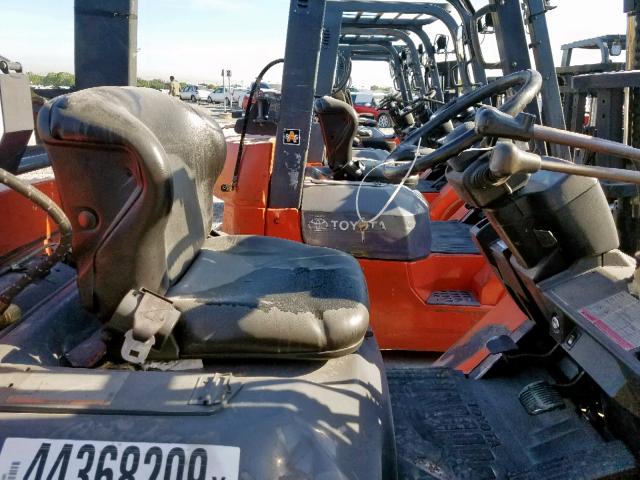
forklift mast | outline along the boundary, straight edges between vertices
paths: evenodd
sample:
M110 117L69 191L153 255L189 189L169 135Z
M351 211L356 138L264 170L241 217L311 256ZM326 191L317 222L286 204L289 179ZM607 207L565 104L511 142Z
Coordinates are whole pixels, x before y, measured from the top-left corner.
M410 31L417 32L428 54L431 58L431 82L437 93L439 99L443 98L438 69L433 48L428 37L422 28L426 25L439 21L443 22L453 40L453 44L460 70L463 89L468 90L472 88L472 81L466 67L469 62L473 67L474 75L484 71L477 67L477 61L472 57L468 62L462 43L462 39L458 37L458 23L451 14L452 6L460 13L462 18L471 18L471 14L458 2L421 2L415 3L366 0L328 0L323 31L326 39L320 54L320 63L316 85L316 96L329 95L332 90L337 65L338 47L343 38L341 29L354 27L371 28L392 28L403 31L405 36ZM313 124L308 157L316 161L321 161L324 147L318 124ZM397 77L402 96L405 101L411 100L411 92L403 76ZM397 54L391 41L378 39L375 44L384 46L393 57ZM382 16L386 13L394 13L396 17L410 15L414 19L396 18L391 21ZM349 39L348 44L369 45L365 39Z
M384 52L390 59L394 67L395 76L394 80L397 82L397 86L401 94L403 101L407 102L413 99L413 93L411 90L409 80L403 67L403 62L400 57L400 53L398 47L394 46L392 42L385 38L355 38L343 37L341 40L341 46L353 48L364 49L373 52ZM329 91L323 95L331 95L331 89ZM319 91L316 96L322 96Z
M386 22L377 27L376 22L389 20L383 14L394 13L399 20L404 15L443 21L451 37L459 68L463 91L471 90L476 84L486 84L485 69L473 38L477 33L476 23L486 10L493 16L503 75L532 67L530 49L533 49L535 65L545 80L541 94L543 107L542 112L535 101L529 109L539 120L552 127L565 129L564 120L545 16L550 7L547 0L525 0L523 9L519 0L490 0L489 6L477 12L465 1L451 0L447 2L400 2L369 0L324 0L312 2L305 0L291 0L283 80L281 115L276 140L274 171L271 179L269 207L279 209L299 209L301 202L303 177L309 154L314 161L321 159L322 141L319 126L311 121L314 97L330 94L335 76L339 47L343 32L352 32L356 22L367 21L366 29L381 30L377 33L390 33L391 26ZM549 151L558 157L570 158L569 149L563 146L550 146ZM462 37L458 34L460 25L451 13L453 8L462 20ZM538 153L547 153L547 144L537 142ZM532 42L528 42L525 27L525 20L528 25ZM356 43L369 42L358 37ZM404 30L400 37L408 35Z
M401 30L389 28L373 28L351 27L345 27L343 30L343 35L354 36L358 38L381 40L387 39L390 41L398 40L403 42L409 50L409 64L412 70L414 80L421 95L426 95L427 89L422 72L420 63L418 50L416 46L409 35Z
M639 16L640 14L640 3L636 0L625 0L624 5L624 11L627 15L626 60L626 71L640 70L640 44L638 43L640 32ZM631 88L629 91L629 105L627 119L628 144L634 147L640 146L640 88Z
M270 186L269 207L275 209L296 209L300 206L303 178L307 159L312 120L312 113L320 51L323 46L323 28L326 0L291 0L283 71L282 94L282 102L276 138L274 167Z
M622 199L622 206L618 221L618 228L620 229L626 251L633 254L640 250L640 226L638 221L640 217L640 197L636 189L635 196ZM626 50L627 55L626 64L627 70L637 72L640 68L640 2L636 0L624 0L624 11L627 15L627 27ZM640 85L635 81L632 88L627 89L626 121L627 143L636 148L640 147Z
M394 81L398 83L398 87L403 99L408 98L404 81L403 71L400 62L399 55L395 50L391 52L383 45L353 44L345 44L340 45L339 54L344 60L343 64L339 62L336 73L336 84L344 83L345 77L349 73L346 69L347 64L354 61L365 61L384 62L388 64L393 71Z
M399 19L387 20L380 18L375 20L358 18L360 19L344 17L341 24L345 27L376 28L391 28L401 30L408 33L413 33L418 36L422 44L423 50L427 56L428 62L425 68L424 77L430 76L430 85L436 92L436 99L444 102L444 97L437 64L435 57L435 49L431 40L423 28L427 25L434 23L437 20L433 17L429 17L413 19Z
M137 82L137 42L138 0L75 0L74 10L75 16L75 63L76 89L110 85L117 86L135 86Z

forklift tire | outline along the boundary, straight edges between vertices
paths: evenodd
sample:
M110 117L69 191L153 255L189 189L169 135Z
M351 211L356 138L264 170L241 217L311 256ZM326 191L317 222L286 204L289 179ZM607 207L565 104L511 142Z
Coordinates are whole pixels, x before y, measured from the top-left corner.
M391 118L388 114L384 113L381 113L378 118L378 127L381 128L392 128L393 126Z

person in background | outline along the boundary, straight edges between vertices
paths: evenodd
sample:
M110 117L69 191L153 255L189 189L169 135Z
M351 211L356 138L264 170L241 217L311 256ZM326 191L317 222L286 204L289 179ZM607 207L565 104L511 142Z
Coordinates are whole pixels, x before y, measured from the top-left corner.
M179 82L175 80L174 76L170 76L169 95L176 97L180 96L180 84Z

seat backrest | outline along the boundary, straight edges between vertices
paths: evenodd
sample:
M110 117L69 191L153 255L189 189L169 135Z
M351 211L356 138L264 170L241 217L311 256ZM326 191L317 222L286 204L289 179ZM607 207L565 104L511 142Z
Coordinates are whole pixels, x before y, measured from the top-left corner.
M358 179L362 174L360 164L353 158L352 145L357 132L358 122L358 117L353 107L344 102L328 96L324 96L316 100L314 109L321 128L324 140L328 165L334 173L334 179Z
M51 159L62 204L73 225L73 258L77 264L79 288L83 304L104 320L108 320L121 299L130 289L143 287L162 294L181 277L197 254L210 231L213 218L212 194L214 183L224 165L226 150L224 135L218 125L202 110L154 90L131 87L98 87L59 97L48 103L39 113L38 130Z
M353 103L351 94L347 91L343 89L337 91L332 94L332 98L342 101L350 105L351 106L353 106Z

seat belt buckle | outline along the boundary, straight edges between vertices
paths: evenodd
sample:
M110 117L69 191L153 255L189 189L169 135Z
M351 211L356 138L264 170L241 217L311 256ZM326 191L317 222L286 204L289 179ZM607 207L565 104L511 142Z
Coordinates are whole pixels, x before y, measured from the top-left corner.
M124 335L124 341L121 350L121 355L122 359L132 364L141 365L145 362L155 342L155 336L153 336L144 342L135 339L133 335L133 329L129 329Z
M122 299L111 319L105 327L110 333L112 339L123 339L120 349L120 356L124 361L136 365L143 365L149 358L155 360L177 360L179 356L179 348L172 332L181 315L170 300L143 288L139 290L132 289Z

